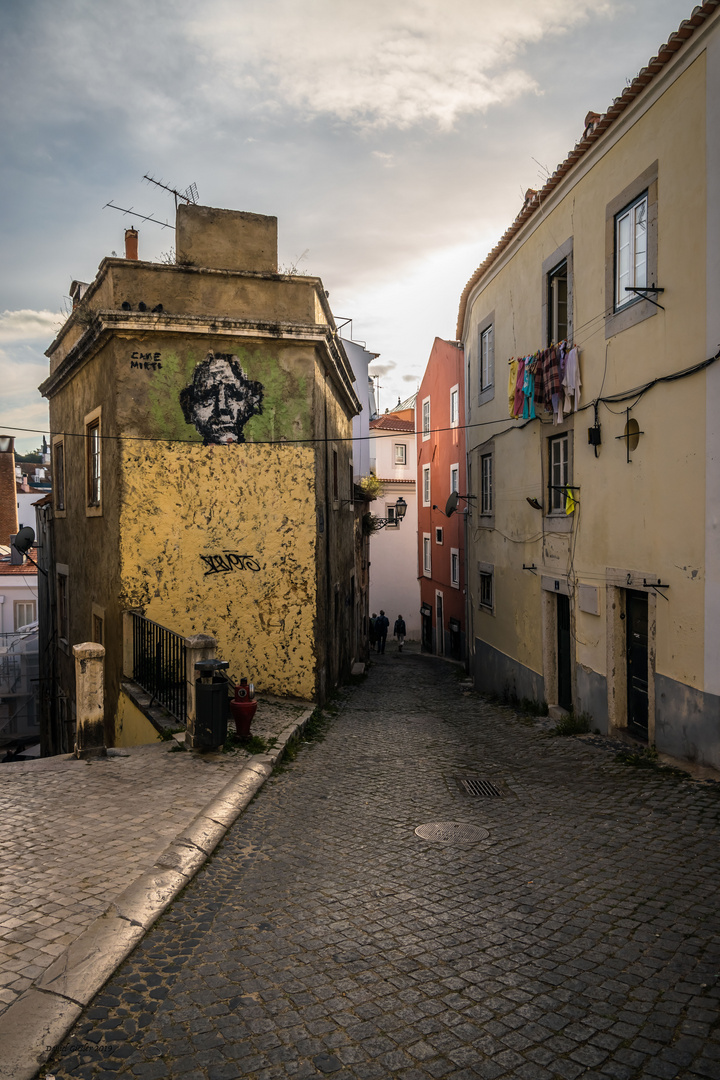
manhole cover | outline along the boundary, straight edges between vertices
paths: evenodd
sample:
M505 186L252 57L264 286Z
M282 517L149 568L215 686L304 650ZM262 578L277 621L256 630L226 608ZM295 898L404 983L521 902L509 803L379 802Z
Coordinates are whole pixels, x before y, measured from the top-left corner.
M487 797L502 797L502 790L490 781L476 778L466 778L458 778L458 782L462 790L469 795Z
M488 830L470 824L455 822L436 822L418 826L415 830L415 834L421 838L429 841L461 844L466 843L475 843L485 839L489 836Z

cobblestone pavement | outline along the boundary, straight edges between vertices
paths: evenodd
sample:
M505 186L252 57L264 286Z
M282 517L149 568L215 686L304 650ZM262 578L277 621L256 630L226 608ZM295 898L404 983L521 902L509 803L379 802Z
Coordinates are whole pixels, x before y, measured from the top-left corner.
M169 743L117 751L118 756L85 762L66 756L0 765L0 1013L15 1001L141 871L151 866L167 846L251 756L243 751L226 754L169 753ZM262 701L252 730L268 740L282 730L303 707Z
M718 845L719 787L615 762L614 753L578 739L559 739L466 691L451 664L388 650L364 683L345 692L323 740L301 748L295 761L274 775L220 844L212 858L91 1004L45 1070L63 1080L130 1076L145 1080L220 1080L331 1076L344 1080L450 1080L720 1077L720 937ZM477 843L428 842L415 835L417 825L456 821L488 831ZM456 781L461 776L490 780L504 793L500 798L465 795Z

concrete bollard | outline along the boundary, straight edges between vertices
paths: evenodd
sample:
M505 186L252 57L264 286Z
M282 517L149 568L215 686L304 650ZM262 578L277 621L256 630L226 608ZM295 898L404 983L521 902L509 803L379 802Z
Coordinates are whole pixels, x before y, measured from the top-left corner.
M76 732L75 757L83 759L106 756L106 749L104 741L104 666L105 648L101 645L91 642L73 645L73 654L75 658L76 692L76 714L77 728Z

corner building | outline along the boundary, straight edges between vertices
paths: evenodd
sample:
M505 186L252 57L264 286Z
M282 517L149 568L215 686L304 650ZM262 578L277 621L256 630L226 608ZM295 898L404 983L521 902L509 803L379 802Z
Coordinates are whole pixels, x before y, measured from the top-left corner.
M604 114L588 113L582 138L540 191L530 191L516 220L470 280L461 298L457 334L465 346L467 418L472 434L468 456L469 490L476 495L468 514L469 636L472 671L477 688L510 699L532 699L589 716L592 729L623 734L674 756L720 767L720 551L718 533L720 433L720 16L716 0L699 5ZM563 342L578 349L580 378L562 411L553 408L550 366L559 362L551 347ZM509 384L520 363L533 364L546 388L546 402L520 392L520 416Z
M231 680L246 676L263 692L321 701L352 665L355 525L352 460L352 418L361 408L321 280L277 273L277 220L271 217L198 206L180 206L177 215L177 262L169 265L139 261L132 229L126 258L105 258L92 285L74 284L75 308L48 351L51 373L40 389L49 398L56 482L54 488L55 582L58 618L58 672L63 691L73 699L73 644L93 639L106 646L106 742L123 741L123 613L134 610L182 637L204 632L217 637L219 657L228 660Z

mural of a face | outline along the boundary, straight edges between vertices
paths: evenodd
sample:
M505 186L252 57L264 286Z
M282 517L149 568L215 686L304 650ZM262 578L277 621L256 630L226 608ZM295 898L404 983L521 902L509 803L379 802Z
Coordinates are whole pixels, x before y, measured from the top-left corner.
M243 428L252 416L262 412L263 388L261 383L248 379L236 355L217 353L210 351L204 361L196 365L192 382L180 392L180 402L186 422L194 425L203 438L204 445L244 442Z

